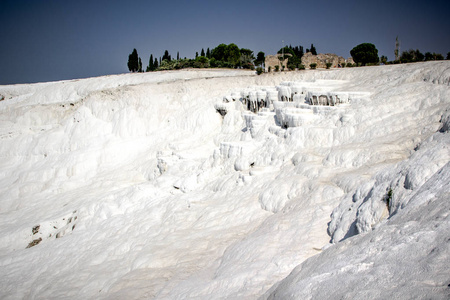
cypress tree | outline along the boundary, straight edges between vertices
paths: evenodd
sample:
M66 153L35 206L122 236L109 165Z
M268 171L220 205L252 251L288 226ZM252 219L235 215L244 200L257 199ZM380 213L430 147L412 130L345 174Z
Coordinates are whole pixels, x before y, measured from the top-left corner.
M153 70L156 70L158 67L158 61L156 57L154 60L153 66Z
M316 49L313 45L312 43L311 46L310 50L313 55L317 55Z
M129 56L128 61L128 65L127 63L130 72L135 72L139 70L139 59L136 48L135 50L134 48L133 51Z
M138 68L139 66L138 71L138 72L142 72L142 62L140 56L138 60L139 61L138 64Z
M154 69L154 64L153 55L151 54L149 61L149 68L148 66L149 71L153 71Z
M210 50L211 49L207 48L206 55L207 58L210 58L211 56Z
M195 57L197 60L198 54L198 52L197 51Z
M177 60L180 60L179 53L178 51L177 54Z
M166 60L170 62L171 60L171 56L169 54L168 50L165 50L165 52L162 58L162 60Z
M204 57L205 56L205 52L203 48L202 48L201 52L201 56Z

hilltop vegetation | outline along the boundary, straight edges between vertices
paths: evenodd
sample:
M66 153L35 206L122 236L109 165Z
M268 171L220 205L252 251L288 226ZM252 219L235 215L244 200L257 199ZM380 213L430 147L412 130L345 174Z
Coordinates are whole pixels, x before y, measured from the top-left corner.
M211 50L208 47L206 51L202 48L200 54L196 51L195 58L181 58L178 51L177 56L174 60L167 49L163 56L158 58L150 53L149 63L145 70L146 72L155 71L185 69L186 68L223 68L244 69L257 70L258 75L264 71L265 53L260 50L255 58L253 50L245 48L240 48L234 43L227 44L222 43ZM438 60L444 60L443 54L427 52L423 55L418 49L405 51L398 57L398 49L395 50L395 54L398 59L390 62L385 55L378 57L378 51L374 44L368 43L363 43L354 47L350 52L355 64L347 64L347 66L357 66L405 63ZM302 58L304 54L309 52L313 55L317 55L317 51L314 45L312 44L305 52L303 46L285 46L278 51L280 62L288 58L287 66L282 66L281 71L286 67L290 70L302 70L306 68L302 64ZM143 67L141 58L138 54L135 48L129 56L127 65L130 72L143 72ZM450 51L445 58L450 60Z

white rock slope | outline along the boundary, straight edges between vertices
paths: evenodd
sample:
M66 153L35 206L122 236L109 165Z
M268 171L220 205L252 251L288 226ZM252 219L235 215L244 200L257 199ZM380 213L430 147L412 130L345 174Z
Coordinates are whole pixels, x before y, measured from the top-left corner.
M443 61L404 65L279 73L256 76L253 72L225 70L184 71L125 75L40 84L0 86L0 180L0 299L254 299L386 298L391 294L400 299L421 298L448 299L449 228L448 207L449 157L450 62ZM328 103L317 103L308 100L307 91L328 95ZM341 94L339 103L331 98Z

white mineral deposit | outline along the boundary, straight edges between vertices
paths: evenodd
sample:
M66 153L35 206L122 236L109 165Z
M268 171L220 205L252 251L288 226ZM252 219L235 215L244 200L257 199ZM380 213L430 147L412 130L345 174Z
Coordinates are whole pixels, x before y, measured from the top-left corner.
M46 83L0 86L0 278L0 299L450 299L450 61L437 61L399 65L271 73L258 76L253 71L212 69L139 73Z

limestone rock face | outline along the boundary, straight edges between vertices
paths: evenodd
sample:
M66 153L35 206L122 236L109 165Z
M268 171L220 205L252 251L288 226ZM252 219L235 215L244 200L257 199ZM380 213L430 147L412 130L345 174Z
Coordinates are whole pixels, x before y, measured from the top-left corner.
M302 60L302 64L307 68L309 68L310 64L315 63L317 64L317 68L326 68L326 63L332 63L332 68L336 68L339 64L341 65L347 62L344 58L335 54L330 54L332 53L314 55L309 52L303 55Z

